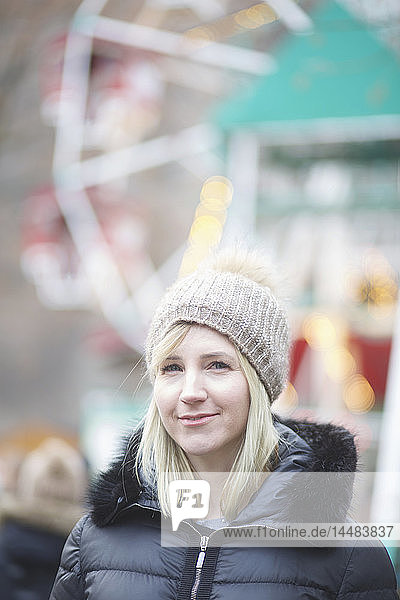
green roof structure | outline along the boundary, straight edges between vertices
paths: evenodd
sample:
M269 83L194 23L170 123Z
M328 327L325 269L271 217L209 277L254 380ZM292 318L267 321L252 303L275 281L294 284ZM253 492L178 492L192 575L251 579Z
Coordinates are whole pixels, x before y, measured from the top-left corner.
M346 126L358 128L361 139L366 135L365 125L370 133L369 139L383 139L400 137L400 61L366 24L350 15L343 6L331 0L319 2L310 15L315 28L308 34L288 34L273 53L277 64L277 71L260 78L253 86L241 91L218 106L213 116L213 122L227 133L240 129L263 131L270 133L293 129L306 131L318 124L343 126L343 137L346 138Z

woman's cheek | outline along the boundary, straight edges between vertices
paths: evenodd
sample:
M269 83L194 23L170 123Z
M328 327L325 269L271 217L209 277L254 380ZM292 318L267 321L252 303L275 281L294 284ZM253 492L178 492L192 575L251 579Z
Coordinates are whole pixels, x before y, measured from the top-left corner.
M176 405L176 401L174 399L175 395L174 391L168 388L168 393L165 392L165 390L161 389L161 385L154 395L154 399L160 415L162 421L165 422L168 418L172 416L172 412L173 412Z

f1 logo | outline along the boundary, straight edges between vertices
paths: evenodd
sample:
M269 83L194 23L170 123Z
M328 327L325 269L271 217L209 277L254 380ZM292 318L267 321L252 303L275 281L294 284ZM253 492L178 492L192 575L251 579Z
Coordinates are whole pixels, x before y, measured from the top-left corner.
M201 519L206 517L209 509L210 491L210 483L204 480L176 480L169 483L169 496L172 520L172 530L176 531L181 521L187 518Z

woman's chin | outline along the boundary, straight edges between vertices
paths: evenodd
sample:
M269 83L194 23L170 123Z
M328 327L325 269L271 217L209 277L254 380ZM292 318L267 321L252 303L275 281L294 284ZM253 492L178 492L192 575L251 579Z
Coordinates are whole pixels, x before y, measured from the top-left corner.
M206 457L212 453L214 449L213 448L209 446L197 445L192 445L188 444L188 445L182 447L185 453L188 457L192 456L197 457Z

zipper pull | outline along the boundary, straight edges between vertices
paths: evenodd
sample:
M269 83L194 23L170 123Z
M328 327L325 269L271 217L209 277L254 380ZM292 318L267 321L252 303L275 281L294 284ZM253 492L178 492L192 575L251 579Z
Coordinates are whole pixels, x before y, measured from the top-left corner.
M200 545L200 551L197 558L196 567L196 574L194 583L191 591L190 600L196 600L197 596L198 586L199 588L201 574L206 552L207 547L209 539L209 537L205 536L201 536Z
M200 552L197 559L196 565L196 569L200 569L202 568L205 556L205 551L200 551Z
M196 564L196 569L201 569L203 564L207 547L209 539L209 537L205 536L201 536L200 547L200 552L199 552Z
M209 537L204 535L202 537L201 535L200 547L201 551L205 552L206 551L209 540Z

